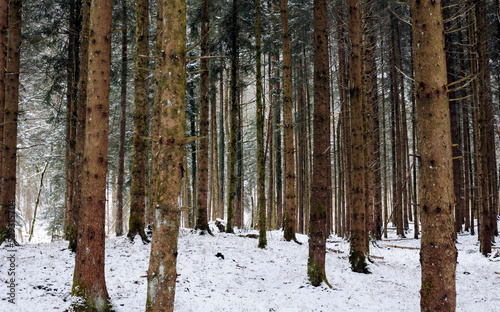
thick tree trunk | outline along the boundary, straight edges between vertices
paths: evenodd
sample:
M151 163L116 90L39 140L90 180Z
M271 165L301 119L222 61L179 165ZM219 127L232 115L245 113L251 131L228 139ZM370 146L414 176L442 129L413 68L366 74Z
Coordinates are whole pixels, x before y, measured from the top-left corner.
M72 295L82 300L74 300L73 308L77 311L87 311L92 310L107 311L111 310L105 280L104 261L105 243L106 177L107 169L108 135L110 78L112 1L107 0L93 0L90 9L88 80L88 89L93 91L87 98L86 133L83 166L83 176L81 209L78 232L78 246L75 261Z
M329 285L326 277L325 268L326 241L328 234L326 226L328 198L328 179L329 177L327 171L331 169L330 160L330 153L324 151L329 151L330 143L330 98L328 52L328 33L327 4L325 0L314 0L314 122L314 137L312 189L311 208L309 234L309 248L308 265L307 269L309 279L314 286L318 286L323 282Z
M121 68L121 95L120 108L121 108L120 125L119 158L118 156L117 189L116 194L117 198L116 223L115 231L117 236L123 235L123 199L124 177L125 136L126 126L126 116L127 94L127 16L127 4L126 0L122 0L122 45Z
M185 142L184 133L185 125L186 63L186 2L182 0L163 0L159 2L163 23L160 31L166 35L161 37L161 51L165 51L161 56L160 85L163 86L161 96L161 108L158 147L158 167L168 169L159 171L159 175L154 180L157 185L157 200L155 204L155 228L152 239L151 254L148 272L148 289L146 305L146 311L173 311L174 307L177 252L177 240L180 216L178 202L181 190L181 181L185 172L183 164Z
M201 48L200 71L200 106L199 137L197 157L198 166L197 181L196 220L195 229L201 230L201 234L211 233L208 223L208 163L209 107L209 42L210 0L203 0L201 14Z
M130 207L129 230L127 236L132 241L136 235L140 235L143 242L149 242L144 230L145 222L145 199L146 177L147 141L148 132L147 119L148 89L148 78L149 49L148 45L149 9L149 0L138 0L136 6L136 47L135 69L134 121L133 155L132 164L132 178L130 191L131 199Z
M419 202L421 206L422 237L421 242L420 260L422 268L421 301L421 311L455 311L456 300L455 275L457 252L455 245L455 237L453 215L453 196L451 134L447 89L447 79L446 62L444 48L444 34L441 2L432 0L418 1L412 0L411 5L413 25L413 36L415 51L415 76L418 122L419 151L421 163L419 170Z

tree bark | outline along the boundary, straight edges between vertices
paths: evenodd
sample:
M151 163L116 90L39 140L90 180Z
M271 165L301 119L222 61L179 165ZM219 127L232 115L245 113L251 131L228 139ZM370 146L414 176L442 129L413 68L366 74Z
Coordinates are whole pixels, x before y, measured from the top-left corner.
M262 79L261 43L261 4L260 0L255 0L255 37L256 59L256 108L257 154L257 209L259 217L259 239L258 248L264 248L267 246L266 227L266 209L265 186L265 166L264 143L264 106L262 102L263 90Z
M325 0L314 0L314 121L314 136L312 190L311 206L309 236L309 248L308 265L307 270L309 279L314 286L319 286L323 281L329 286L325 271L326 240L328 235L326 225L328 198L328 194L331 190L328 189L328 170L330 170L330 155L329 150L330 144L330 100L329 77L328 50L328 35L327 4Z
M3 176L2 197L2 205L5 215L7 228L5 233L2 237L2 241L6 239L15 240L15 223L16 189L17 150L18 120L19 90L20 62L21 26L21 11L22 5L21 0L9 0L8 7L8 23L9 27L7 35L7 55L5 71L5 99L4 122L4 139L2 169Z
M456 300L455 275L457 252L455 245L455 237L453 215L453 192L452 169L451 132L447 88L447 80L446 61L444 49L444 32L441 2L432 0L419 1L412 0L411 4L415 55L415 78L417 105L419 149L421 164L419 168L419 202L421 206L422 235L421 242L420 260L422 269L421 300L421 311L455 311Z
M228 173L229 177L228 190L227 225L226 230L227 233L233 233L235 224L236 203L237 179L236 167L237 149L238 116L238 79L239 81L238 72L239 61L238 36L239 31L238 22L238 0L232 0L232 8L230 32L231 74L230 89L231 93L230 106L230 135L229 154Z
M8 7L8 0L1 0L0 3L0 160L2 160L0 164L0 233L7 233L8 229L8 220L6 212L7 207L3 206L2 196L3 184L2 182L3 176L4 130L4 115L6 95L5 91L6 81L6 74L5 70L6 66L7 41L8 17L7 9ZM2 234L0 237L0 244L5 240Z
M349 70L350 85L349 87L351 114L352 150L352 170L351 201L352 205L351 210L351 227L350 250L349 260L353 271L360 273L368 273L366 258L368 255L368 233L366 229L365 196L365 173L364 136L363 109L362 78L362 29L360 7L360 0L348 0L348 17L349 37L351 45L350 53Z
M127 236L132 241L136 235L140 235L141 239L145 243L149 241L144 231L145 221L145 198L146 176L147 140L148 132L147 119L148 85L149 41L148 31L149 23L149 0L138 0L136 6L136 38L135 77L134 82L135 86L134 103L134 129L133 148L132 171L132 178L130 191L131 199L130 207L129 230Z
M87 311L91 310L110 311L111 307L106 287L104 266L105 258L105 233L106 185L108 136L111 48L112 1L106 0L93 0L90 7L88 81L88 90L92 90L87 99L87 103L85 148L83 162L82 196L81 209L78 233L78 247L75 260L75 271L73 281L72 295L81 299L73 302L74 311Z
M203 0L201 14L201 48L200 71L200 92L199 137L197 157L198 168L197 179L197 192L196 209L197 209L195 229L200 230L202 234L211 233L208 223L208 157L209 113L209 46L209 42L210 0Z
M285 196L283 221L284 229L284 238L288 241L292 240L296 241L295 233L296 231L296 217L295 194L295 173L293 133L292 106L292 74L291 65L290 42L290 34L288 24L288 0L281 0L281 14L283 54L283 104L284 126L284 149L285 157L284 161L285 179Z
M124 176L125 141L126 121L127 90L127 12L127 4L126 0L122 0L122 44L121 67L121 97L120 106L121 110L120 121L120 131L119 150L117 180L117 189L116 193L117 199L116 224L115 233L116 231L116 236L123 236L123 198Z
M82 20L80 40L81 42L80 65L80 75L78 84L78 95L76 133L76 138L74 170L75 170L74 179L74 193L73 206L68 217L68 229L66 229L66 233L69 243L69 249L76 253L78 241L78 230L79 226L82 201L83 169L83 158L85 146L86 124L86 111L88 72L89 46L90 5L90 0L82 0L81 4Z
M159 176L154 180L157 184L157 200L155 204L155 228L152 239L151 254L148 272L148 289L146 305L146 311L173 311L174 307L177 252L177 238L179 231L180 208L177 203L181 192L181 182L185 172L183 164L185 141L184 135L185 123L186 66L186 2L182 0L163 0L159 2L163 23L160 31L166 35L160 36L161 44L161 58L160 83L162 87L161 100L161 108L158 147L158 166L167 169L159 171Z

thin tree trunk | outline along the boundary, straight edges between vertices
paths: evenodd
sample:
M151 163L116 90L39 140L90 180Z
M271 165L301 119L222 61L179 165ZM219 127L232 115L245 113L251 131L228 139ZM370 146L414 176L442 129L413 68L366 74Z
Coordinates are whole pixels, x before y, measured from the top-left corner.
M296 229L295 184L294 142L293 137L292 104L292 78L290 46L290 34L288 24L288 0L281 0L281 21L282 27L283 57L283 104L284 126L284 149L285 157L284 161L285 179L285 196L283 221L284 223L284 238L288 241L292 240L296 241L295 233Z
M362 30L360 0L348 0L348 8L349 12L348 16L349 40L351 44L349 66L349 78L350 84L349 89L351 113L352 149L352 170L351 201L352 205L351 210L351 226L350 249L349 261L354 272L363 273L368 273L366 258L368 255L368 233L365 225L366 221L365 204L365 163L363 130L364 128L363 122L362 79Z
M22 5L21 0L9 0L8 18L7 51L5 73L5 96L3 158L2 164L3 182L1 192L1 203L6 217L6 231L0 241L7 240L15 240L15 234L16 186L17 150L18 120L19 90L20 62L21 26L21 11Z
M80 73L78 91L78 103L77 112L75 158L74 168L75 172L74 177L74 195L72 212L68 217L68 221L69 228L66 233L69 243L69 249L75 252L78 244L78 231L80 219L82 199L83 171L83 158L85 146L86 126L86 113L88 68L89 48L90 3L90 0L83 0L81 4L82 20L81 44L80 65Z
M2 183L3 175L4 131L4 116L6 93L5 94L6 78L5 72L6 64L7 40L8 16L7 12L8 4L8 0L0 0L0 160L3 160L0 164L0 233L6 233L8 229L8 220L4 212L6 208L3 206L2 197L3 181ZM4 239L0 237L0 245Z
M257 154L257 209L259 217L259 239L258 248L265 248L267 244L266 229L266 209L265 186L265 166L264 143L264 106L262 102L263 91L262 82L262 74L261 70L262 66L261 57L261 4L260 0L255 0L255 36L256 58L256 108Z
M124 167L126 124L127 87L127 61L128 63L127 54L127 4L126 0L122 0L122 39L121 72L121 97L120 106L121 110L120 123L120 133L119 150L117 180L117 189L116 194L117 198L116 227L116 236L123 236L123 199L124 177Z
M196 206L197 212L195 229L200 230L202 234L211 233L208 223L208 161L209 109L209 45L210 0L202 0L201 23L201 48L200 71L200 99L199 144L197 155L198 170L197 177L197 195Z
M231 78L230 85L231 93L230 116L230 137L229 152L228 175L229 177L228 190L227 225L226 230L227 233L233 233L235 224L236 201L237 181L236 165L237 151L238 115L238 68L239 64L238 37L238 0L232 0L232 8L230 32L231 65Z
M68 226L68 218L72 213L74 197L74 170L76 139L76 131L77 105L79 56L79 17L80 11L76 1L72 0L69 4L69 8L70 14L68 32L68 48L67 71L66 108L67 106L66 117L66 132L65 177L66 183L65 206L65 217L63 223L63 228L66 235ZM65 238L69 237L65 235Z
M130 207L129 230L127 235L130 240L134 239L136 235L140 235L143 242L149 242L144 230L145 222L145 208L146 203L145 199L146 175L147 141L148 132L147 119L148 87L148 78L149 49L148 45L149 9L149 0L139 0L136 5L136 46L135 71L134 126L133 152L132 161L132 178L130 191L131 199Z
M225 141L224 118L224 85L223 80L224 67L222 66L220 73L219 96L219 101L220 106L219 111L219 128L220 126L219 135L219 188L219 198L217 217L224 220L224 209L225 187L224 189L225 181L225 174L224 170L225 164Z

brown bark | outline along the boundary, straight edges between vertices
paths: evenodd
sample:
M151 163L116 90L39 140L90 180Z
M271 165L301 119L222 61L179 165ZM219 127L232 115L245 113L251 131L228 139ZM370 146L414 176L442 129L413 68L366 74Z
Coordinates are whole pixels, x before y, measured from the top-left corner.
M83 157L85 145L86 112L88 67L89 50L88 52L90 13L90 0L83 0L81 5L82 19L82 30L80 38L81 42L80 65L80 75L78 85L78 97L77 112L75 158L74 167L74 194L73 205L71 212L68 216L68 228L66 234L69 241L69 249L75 252L78 244L78 237L77 233L79 225L80 215L80 207L82 203L83 167Z
M413 25L413 36L415 51L415 78L417 103L419 150L421 165L419 169L419 202L421 206L421 213L422 231L420 260L422 268L421 301L421 311L455 311L456 300L455 275L457 252L455 245L455 237L453 215L453 196L451 134L447 88L447 76L444 46L444 31L441 2L432 0L419 1L412 0L411 5Z
M348 17L349 39L351 45L349 65L349 79L350 83L349 87L351 116L352 150L352 170L351 201L352 205L351 210L351 227L350 250L349 260L353 271L360 273L368 273L366 258L368 255L368 232L366 231L365 194L365 173L364 136L363 107L362 80L362 30L360 0L348 0Z
M2 165L3 181L1 203L5 214L7 230L1 239L14 239L16 195L17 146L19 91L20 59L21 29L21 12L22 4L20 0L9 0L8 7L8 23L9 27L7 35L7 55L5 73L5 96L3 158Z
M312 190L311 206L309 236L309 247L308 266L307 270L309 279L314 286L318 286L323 282L329 285L326 277L325 266L326 240L329 234L326 227L328 197L328 176L327 171L330 170L330 153L324 151L329 151L330 133L330 98L328 52L328 36L327 5L325 0L314 0L314 118L314 136Z
M0 3L0 160L3 160L4 129L5 94L6 77L5 74L7 45L7 38L8 16L7 14L8 0L1 0ZM2 198L3 182L2 184L3 174L3 161L0 164L0 233L6 232L8 228L8 220L6 212L6 207L3 206ZM0 243L4 241L4 237L0 237Z
M174 305L175 292L177 249L177 240L180 215L178 201L181 191L181 182L185 172L183 165L185 142L184 134L185 124L186 64L186 2L182 0L163 0L159 2L163 23L160 32L168 35L160 36L161 58L160 82L161 88L161 106L158 146L158 167L167 169L157 171L158 176L154 179L157 191L155 206L155 229L153 233L150 260L148 272L148 291L146 305L146 311L173 311Z
M121 110L120 121L120 132L119 149L116 194L117 198L116 223L115 231L117 236L123 235L123 198L124 176L125 140L127 93L127 15L127 5L125 0L122 0L122 39L121 72L121 97L120 106Z
M130 192L131 198L128 239L133 240L136 235L140 235L143 242L149 242L144 230L145 222L145 202L147 143L147 137L148 133L147 120L148 84L148 57L149 53L148 42L149 8L149 0L139 0L136 6L136 44L135 71L134 120L133 155L132 164L132 178Z
M263 93L262 75L261 36L261 4L260 0L255 0L255 36L256 58L256 110L257 156L257 210L259 219L258 223L259 233L259 239L258 248L264 248L267 246L266 227L266 209L265 186L265 165L264 142L264 116Z
M68 48L67 71L66 108L67 106L66 117L66 141L65 166L66 183L65 206L65 217L63 223L63 228L66 235L68 227L68 216L72 214L71 209L73 208L74 194L74 165L75 159L76 137L77 100L78 87L79 49L79 17L80 11L76 1L72 0L69 4L70 15L68 29Z
M196 223L195 228L201 231L202 234L211 233L208 223L208 157L209 113L209 45L209 28L210 14L209 10L210 0L203 0L201 14L201 48L200 71L200 89L199 132L199 137L197 157L198 168L197 179L197 194L196 207L197 211L196 216Z
M492 174L491 170L497 169L493 165L493 156L490 150L494 150L494 143L491 139L493 135L493 124L492 119L494 116L492 108L491 88L490 79L489 57L487 35L486 2L483 0L478 0L475 6L476 14L477 38L478 74L479 75L478 104L479 147L480 169L479 179L481 186L480 229L480 251L485 256L491 253L491 242L493 234L493 204L490 200L490 196L493 196L492 190L493 186Z
M105 281L104 263L105 239L105 220L107 157L108 139L110 77L111 41L112 1L106 0L93 0L90 9L88 79L88 91L87 103L85 148L83 161L82 198L78 234L78 247L75 260L75 271L73 281L72 295L81 299L74 301L73 308L77 311L87 311L92 310L107 311L111 309Z
M294 142L293 135L292 104L292 77L290 43L290 34L288 24L288 0L281 0L281 16L283 52L283 106L284 128L284 155L285 187L285 196L283 220L284 226L284 238L288 241L292 240L296 241L295 233L296 229L295 184Z
M227 222L226 233L234 233L235 220L238 216L236 215L237 207L237 200L236 196L237 188L237 175L236 168L237 150L238 114L238 93L238 79L239 81L238 72L239 61L238 36L238 0L233 0L232 4L232 8L230 32L231 64L230 93L230 137L229 150L228 173L228 193Z

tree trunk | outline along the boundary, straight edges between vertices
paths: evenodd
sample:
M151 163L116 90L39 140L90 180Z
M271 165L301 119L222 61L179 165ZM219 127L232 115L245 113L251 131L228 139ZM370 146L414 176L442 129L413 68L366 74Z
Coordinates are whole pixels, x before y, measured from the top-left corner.
M231 93L230 106L230 135L229 154L228 173L229 177L228 190L227 224L226 231L228 233L233 233L235 224L236 201L237 181L236 165L237 151L238 113L238 70L239 62L238 35L239 31L238 22L238 0L232 0L232 8L230 32L231 74L230 88Z
M136 235L140 235L143 242L149 242L144 230L145 220L145 198L146 176L147 140L148 133L147 118L148 90L148 78L149 49L148 45L149 9L149 0L138 0L136 6L136 47L135 69L134 119L133 157L132 162L132 178L130 191L131 199L130 207L129 230L127 236L132 241Z
M265 166L264 143L264 106L262 102L263 91L262 82L262 78L261 43L261 4L260 0L255 0L255 32L256 64L256 114L257 150L257 209L259 217L259 239L258 248L265 248L267 244L266 229L266 209L265 186Z
M108 141L111 43L112 0L93 0L90 8L88 81L88 89L93 91L87 98L87 104L85 148L83 162L83 177L81 209L78 233L78 246L75 261L72 295L81 299L74 301L73 308L77 311L87 311L92 310L107 311L111 310L105 282L105 273L104 269L105 239L106 184Z
M0 0L0 160L3 160L4 129L4 119L5 101L6 95L5 91L6 81L5 71L6 63L7 42L8 16L7 12L8 0ZM3 177L3 161L0 164L0 233L7 233L8 227L8 220L4 212L6 208L3 205L2 198L2 194L3 185L2 181ZM0 244L5 240L2 234L0 237Z
M209 113L209 42L210 0L203 0L201 14L201 48L200 71L200 107L199 136L197 158L198 168L197 179L197 194L196 207L197 211L196 216L196 222L195 229L201 230L201 234L211 233L208 223L208 157Z
M349 260L353 271L360 273L368 273L366 258L368 255L368 234L366 230L365 195L365 171L364 140L363 136L364 132L363 114L362 73L362 29L360 9L360 0L348 0L348 8L349 12L348 16L349 38L351 45L350 53L349 70L350 85L349 87L351 114L352 150L352 170L351 201L352 205L351 210L351 227L350 250Z
M494 208L490 200L492 184L491 175L491 170L495 170L493 163L492 154L488 151L494 148L494 142L490 139L493 134L492 125L493 112L492 107L488 45L487 33L486 4L485 0L479 0L475 6L476 14L477 36L478 73L479 77L478 104L479 147L480 167L480 171L479 180L481 184L481 191L480 238L480 250L483 255L487 256L491 251L491 242L493 234L493 223L492 217Z
M161 51L165 51L161 56L160 85L166 87L162 89L161 100L161 109L158 146L159 153L158 158L158 167L169 169L158 171L159 175L153 180L157 183L157 200L155 204L156 223L152 239L151 254L148 272L148 289L146 305L146 311L173 311L174 307L177 252L177 238L179 231L180 208L177 201L181 191L181 181L185 172L183 164L185 142L184 133L185 126L186 60L186 2L182 0L160 0L162 18L164 22L160 31L166 35L161 37Z
M68 224L68 218L72 213L74 197L74 170L76 139L76 129L77 107L79 55L79 21L80 7L75 0L69 2L70 19L69 17L68 40L67 78L66 101L66 138L65 173L66 177L65 212L65 217L63 223L63 229L67 235ZM66 234L64 238L69 238Z
M283 59L283 104L284 126L284 149L285 157L284 161L285 179L285 196L283 221L284 223L284 237L286 241L296 240L295 234L296 230L295 182L295 172L293 136L292 103L292 74L291 65L290 42L290 34L288 24L288 0L281 0L281 21L282 27Z
M124 176L124 168L126 119L127 91L127 13L127 4L126 0L122 0L122 47L121 70L121 97L120 106L121 110L120 123L120 134L117 181L117 189L116 193L117 199L116 226L115 231L117 236L123 236L123 198Z
M224 220L224 213L225 183L225 174L224 170L225 164L225 141L224 118L225 115L224 110L224 85L223 80L224 66L222 66L220 73L219 98L220 103L219 116L219 128L220 126L219 135L219 171L219 199L217 217Z
M329 234L326 227L327 217L328 194L331 190L328 189L328 175L327 171L330 170L330 152L324 152L329 150L330 144L330 100L329 77L328 50L328 33L327 4L325 0L314 0L314 122L314 136L312 190L311 206L309 236L309 248L308 265L307 270L309 279L314 286L318 286L323 282L329 285L325 271L326 240Z
M74 167L75 172L74 177L74 193L73 206L68 217L68 224L69 228L66 229L66 233L69 244L69 249L76 253L78 241L78 236L77 234L79 226L82 201L83 169L83 158L85 146L86 126L86 111L88 74L89 42L90 6L90 0L82 0L81 5L82 19L81 32L80 75L79 79L77 112L75 158Z
M412 0L411 5L413 25L413 36L415 51L415 78L417 103L419 150L421 165L419 169L419 191L421 210L422 234L421 243L420 260L422 268L421 301L421 311L455 311L456 300L455 279L455 274L457 255L455 244L453 213L453 193L451 140L448 97L447 92L447 79L446 62L444 48L444 34L441 2L432 0L418 1Z
M2 165L3 181L1 203L6 215L6 230L5 235L2 235L1 241L8 239L15 240L15 232L16 180L17 158L18 112L19 98L20 55L21 33L21 11L22 5L21 0L9 0L8 13L7 51L5 73L5 99L4 122L4 137L3 158Z

